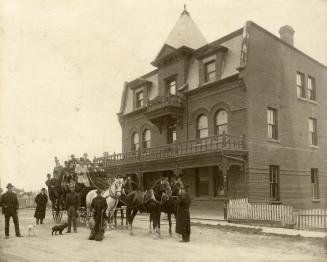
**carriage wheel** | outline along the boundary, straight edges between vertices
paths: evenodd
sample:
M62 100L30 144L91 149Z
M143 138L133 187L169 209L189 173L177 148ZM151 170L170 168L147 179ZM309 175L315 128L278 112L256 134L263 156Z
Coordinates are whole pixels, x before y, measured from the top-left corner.
M86 225L87 217L87 212L85 208L80 208L79 212L80 210L79 219L79 223L83 225Z
M62 218L63 212L63 210L52 210L52 214L53 218L56 223L60 223L60 222Z

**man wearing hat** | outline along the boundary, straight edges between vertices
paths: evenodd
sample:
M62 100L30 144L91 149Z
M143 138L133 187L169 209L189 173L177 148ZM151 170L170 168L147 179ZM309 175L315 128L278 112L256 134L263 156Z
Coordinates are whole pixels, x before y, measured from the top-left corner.
M94 240L101 241L103 238L104 231L103 227L104 217L104 213L108 207L107 204L106 200L101 195L101 190L97 189L96 194L97 192L97 196L92 200L91 207L93 209L94 213L94 218L95 224L93 230L92 230L90 235L89 240Z
M182 236L182 241L180 242L189 242L190 240L191 227L190 226L190 214L189 209L191 204L191 200L189 194L187 193L189 185L185 183L184 188L180 188L179 191L177 202L177 206L176 227L176 233L181 234Z
M52 204L52 209L55 209L56 196L55 193L55 179L50 177L52 176L48 173L47 175L47 179L45 183L46 184L48 188L48 192L50 200Z
M92 169L92 163L90 159L88 159L88 154L86 153L83 154L84 158L84 161L86 165L89 170Z
M34 216L36 219L36 224L43 224L43 221L45 217L47 201L48 201L48 197L47 197L45 188L42 188L40 193L36 196L35 201L37 205L36 208Z
M80 196L79 194L75 192L75 187L71 187L70 190L71 192L67 194L65 206L67 210L68 220L68 229L66 233L71 233L71 227L73 223L74 232L76 233L77 231L77 224L78 212L80 205Z
M0 205L3 209L3 212L5 216L5 238L8 239L9 237L9 226L10 216L11 218L12 216L15 227L15 232L17 237L21 237L17 212L18 207L19 209L19 204L17 196L13 191L14 186L10 183L5 187L8 189L7 192L2 195L0 199Z

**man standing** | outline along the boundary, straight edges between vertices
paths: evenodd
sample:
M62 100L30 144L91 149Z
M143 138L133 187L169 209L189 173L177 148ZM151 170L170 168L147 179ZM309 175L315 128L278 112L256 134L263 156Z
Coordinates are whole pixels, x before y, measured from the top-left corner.
M189 194L187 193L188 185L184 185L185 189L181 188L179 191L179 195L177 201L177 207L176 228L176 233L183 235L182 236L182 241L180 242L189 242L190 240L190 235L191 231L190 224L190 215L189 208L191 204L191 200Z
M55 182L53 178L52 179L50 174L47 174L47 179L45 183L46 184L48 188L48 192L50 200L52 204L52 209L55 209L55 202L56 198L55 191L54 186L55 188Z
M99 241L103 240L103 236L104 232L103 227L104 213L108 207L107 204L106 200L101 195L101 190L97 189L96 194L97 192L97 197L96 197L92 200L91 207L92 208L94 212L94 216L95 224L93 229L89 237L89 240L95 240Z
M66 195L66 206L68 217L68 229L66 233L71 233L71 227L73 223L74 232L76 233L77 231L77 224L78 212L80 205L80 196L79 194L75 192L75 188L73 186L70 190L72 191Z
M18 207L19 209L19 204L17 196L13 191L14 186L10 183L5 187L9 190L8 191L2 195L0 201L0 205L3 209L3 212L5 216L5 239L9 239L9 226L10 216L11 218L12 216L15 227L15 232L17 237L22 237L20 233L18 217L17 212Z
M43 220L45 217L46 207L48 199L48 198L45 192L46 191L45 188L42 188L40 193L36 196L35 201L37 205L34 216L36 219L36 224L43 224Z

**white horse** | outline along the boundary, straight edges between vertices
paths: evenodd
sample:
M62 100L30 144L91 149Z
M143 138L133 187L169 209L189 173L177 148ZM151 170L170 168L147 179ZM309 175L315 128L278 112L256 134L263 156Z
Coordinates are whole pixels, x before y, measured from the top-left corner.
M123 178L115 178L114 182L112 183L108 189L102 192L101 196L105 198L107 203L108 207L106 211L107 216L110 220L110 211L115 209L119 201L119 199L122 193L123 182ZM96 190L92 190L87 194L86 199L86 207L89 212L90 208L92 201L97 195Z

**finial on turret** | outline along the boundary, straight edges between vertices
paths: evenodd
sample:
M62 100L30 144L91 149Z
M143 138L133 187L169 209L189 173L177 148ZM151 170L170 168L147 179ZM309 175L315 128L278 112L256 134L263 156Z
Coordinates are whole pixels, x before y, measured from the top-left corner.
M182 13L181 12L181 16L185 14L186 15L190 15L186 8L186 4L184 4L184 9Z

